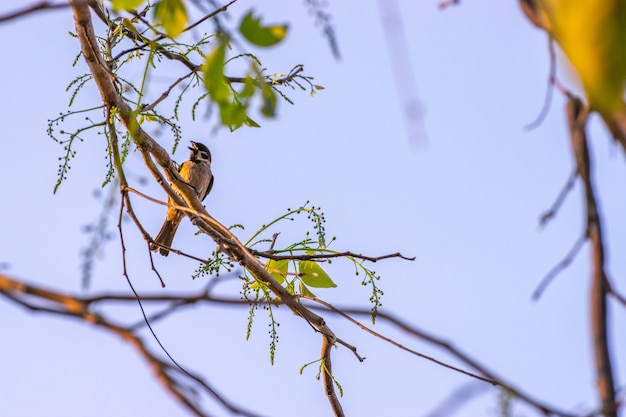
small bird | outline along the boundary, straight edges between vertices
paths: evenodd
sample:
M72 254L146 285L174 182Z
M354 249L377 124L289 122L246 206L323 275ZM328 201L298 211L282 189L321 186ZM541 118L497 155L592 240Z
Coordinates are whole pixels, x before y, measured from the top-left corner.
M202 143L191 141L190 154L190 158L181 164L179 171L182 178L191 186L196 190L197 194L201 201L209 194L213 186L214 178L211 169L211 154L209 149ZM150 247L151 251L157 251L164 256L168 256L169 250L160 246L171 247L173 239L178 227L184 216L183 212L174 208L168 207L166 218L155 240L159 245L152 243ZM170 198L167 202L171 203Z

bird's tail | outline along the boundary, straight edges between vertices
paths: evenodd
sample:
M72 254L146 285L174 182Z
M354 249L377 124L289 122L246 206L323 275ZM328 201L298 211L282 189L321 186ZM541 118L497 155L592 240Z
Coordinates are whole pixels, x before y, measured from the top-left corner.
M174 237L181 220L181 216L175 216L171 219L166 219L161 228L159 232L155 238L155 242L163 246L171 247ZM149 248L153 251L157 251L163 256L168 256L169 250L157 245L153 243Z

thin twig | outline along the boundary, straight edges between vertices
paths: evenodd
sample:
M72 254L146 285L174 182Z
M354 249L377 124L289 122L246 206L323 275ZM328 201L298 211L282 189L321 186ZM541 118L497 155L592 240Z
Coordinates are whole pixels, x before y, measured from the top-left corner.
M467 365L481 375L480 379L495 385L501 386L509 391L521 401L536 409L544 415L551 415L565 417L579 417L578 414L556 409L531 396L520 389L507 382L473 358L448 342L424 331L390 313L379 311L376 318L388 322L398 328L417 338L421 339L436 347L441 349ZM357 315L371 317L371 310L358 308L333 306L332 312L340 312L339 315ZM325 310L329 307L321 307L320 305L319 310Z
M203 22L215 16L220 13L226 12L229 7L238 0L231 0L231 1L224 5L218 8L212 12L207 14L192 24L187 27L183 29L183 32L186 32L194 28Z
M287 255L276 255L269 251L260 251L252 249L249 249L253 255L268 259L277 260L320 260L344 257L350 257L372 262L374 263L381 260L392 258L398 258L410 261L414 261L416 257L407 257L398 252L392 254L388 254L376 257L359 254L349 251L318 254Z
M37 12L47 10L52 10L68 8L71 5L67 2L61 3L54 3L50 1L39 1L41 2L34 3L21 9L6 13L7 14L0 15L0 23L19 18Z
M586 241L587 241L587 236L583 235L576 241L565 257L546 274L533 293L531 299L536 302L542 295L545 290L555 277L570 265L571 263L576 257Z
M126 36L136 42L141 42L139 45L125 50L121 52L111 59L112 61L116 61L123 56L129 53L144 49L155 45L159 52L168 59L175 60L180 62L193 72L195 72L201 67L198 65L193 63L184 55L170 51L158 44L158 42L166 38L166 34L161 34L153 39L148 39L142 35L124 28L122 28ZM183 33L188 31L210 18L214 17L218 14L226 11L226 9L238 0L232 0L225 5L220 7L204 16L194 23L183 29ZM108 24L105 14L98 14L105 24ZM136 15L139 19L143 16Z
M458 387L453 391L439 404L430 412L425 417L449 417L451 416L466 403L475 397L485 392L486 385L480 383L475 381L471 381L473 382L464 384Z
M556 62L555 43L550 33L546 31L548 39L549 63L549 71L545 97L542 109L535 120L524 127L524 131L529 131L534 129L541 125L548 113L553 96L553 92L556 81Z
M392 339L385 336L369 328L351 317L344 311L335 307L329 303L316 298L306 297L302 297L322 305L334 313L339 315L363 330L368 333L387 342L400 349L449 369L491 384L494 385L498 385L497 381L475 374L453 366L427 355L420 353L401 344Z
M155 108L157 105L168 97L173 88L181 82L195 74L197 70L193 70L185 75L179 78L173 83L169 86L167 90L164 92L156 99L150 104L142 107L142 111L149 111Z
M607 281L608 293L616 299L622 306L626 307L626 297L618 292L614 289L613 285L607 277Z
M577 177L577 171L575 168L570 175L566 183L559 193L556 199L550 209L542 214L540 218L540 228L543 228L558 212L558 211L564 202L567 196L573 188Z
M460 0L443 0L439 2L438 7L438 8L442 10L452 6L456 6L460 4Z
M127 183L119 151L119 147L115 125L113 123L110 108L107 106L107 115L106 119L109 132L109 136L114 162L120 182L120 188L122 195L120 207L120 213L118 221L118 227L120 238L122 245L123 274L129 287L136 299L147 328L162 351L179 370L190 377L193 376L176 361L165 347L154 330L146 314L141 298L132 283L126 264L126 252L123 235L121 210L126 206L126 211L134 218L134 213L126 191ZM189 401L182 397L183 402L189 406ZM161 281L162 287L166 285ZM195 406L190 408L195 411Z
M47 289L15 280L7 276L0 274L0 294L10 300L23 307L35 312L42 312L79 320L97 326L117 335L130 344L147 362L155 374L157 379L183 404L196 416L205 417L209 416L193 399L191 393L199 389L212 397L232 413L250 417L259 417L259 414L244 409L227 400L202 378L192 373L185 371L166 362L148 348L142 338L129 328L115 323L102 314L92 312L88 303L79 297ZM122 299L132 302L136 302L136 296L114 297L110 300L118 301ZM183 380L179 381L182 376Z

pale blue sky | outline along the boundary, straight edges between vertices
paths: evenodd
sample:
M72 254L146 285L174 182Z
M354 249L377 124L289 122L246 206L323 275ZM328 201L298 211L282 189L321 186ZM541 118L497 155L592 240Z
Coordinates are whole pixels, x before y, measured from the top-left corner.
M435 2L398 1L406 31L414 78L423 108L427 143L415 148L408 139L376 2L329 2L343 58L337 62L301 2L270 1L257 7L268 21L292 23L285 46L269 51L256 50L270 72L285 72L298 63L325 88L312 99L305 92L288 92L296 105L281 104L277 121L261 120L262 129L214 130L214 120L181 120L185 140L198 140L211 146L216 185L205 202L210 213L225 224L243 223L247 229L239 233L243 241L262 224L308 200L324 209L328 234L338 238L333 247L377 256L397 251L417 259L413 262L391 260L374 265L382 276L383 308L455 344L522 389L557 407L574 411L592 411L596 405L588 320L589 255L586 248L536 304L529 300L540 279L563 257L583 231L581 188L575 187L556 219L540 232L537 219L551 205L572 170L562 99L557 93L544 124L529 133L522 128L535 119L543 104L548 73L546 37L530 26L514 2L468 1L442 12ZM9 264L6 273L52 288L80 292L79 255L89 238L80 228L98 218L100 202L93 197L105 175L105 139L92 135L79 145L66 183L52 196L61 147L46 136L47 120L65 111L70 97L64 88L86 68L82 62L71 68L79 44L66 33L75 30L69 9L31 16L0 26L4 59L0 66L3 97L4 156L0 171L5 180L0 239L0 262ZM75 416L142 415L156 416L186 415L132 349L116 337L75 322L29 313L0 299L1 415ZM229 399L269 416L319 416L331 414L313 367L299 376L300 366L319 357L319 337L286 309L279 309L280 337L275 366L269 365L267 316L259 309L251 341L245 342L247 310L219 307L190 309L155 327L162 342L180 363L201 373ZM344 390L343 406L349 416L425 416L454 389L473 380L401 351L336 318L328 318L339 337L356 346L367 361L360 363L345 348L336 349L334 371ZM609 246L609 271L624 292L626 236L623 153L613 145L596 119L590 132L598 188ZM333 304L368 307L368 294L347 264L336 262L327 269L339 287L316 293ZM146 255L145 244L130 222L124 223L129 272L140 291L161 291ZM121 272L120 245L116 234L97 265L91 289L129 291ZM199 290L207 281L189 279L198 264L173 256L155 259L171 290ZM495 415L497 391L487 388L484 394L457 412L457 416ZM457 364L440 351L408 338L380 322L376 329L423 353ZM165 209L135 199L138 212L146 228L156 234ZM162 199L164 194L155 184L139 185L138 178L146 176L137 154L131 154L130 178L138 188ZM204 237L194 237L192 225L183 223L174 243L182 248L212 244ZM302 237L307 222L293 223L282 233L278 244ZM111 311L125 323L141 320L135 307ZM92 87L80 96L79 105L97 105L99 94ZM257 2L239 0L232 9L233 21ZM625 328L625 311L613 308L613 329ZM239 295L239 281L222 286L223 294ZM623 331L614 333L615 354L626 342ZM0 14L31 2L22 0L0 8ZM618 359L616 369L620 385L626 364ZM188 156L182 147L174 158L181 162ZM170 146L166 129L159 139ZM215 415L228 415L212 405ZM157 77L155 86L168 84Z

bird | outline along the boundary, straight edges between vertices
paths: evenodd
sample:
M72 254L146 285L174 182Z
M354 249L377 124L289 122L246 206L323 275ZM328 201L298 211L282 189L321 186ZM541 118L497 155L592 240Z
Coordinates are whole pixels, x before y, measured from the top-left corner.
M214 181L214 177L211 170L211 153L207 146L198 142L191 141L191 146L187 148L191 151L189 159L181 164L179 170L180 175L189 185L195 189L198 197L201 201L205 199L212 189ZM173 239L178 227L184 216L183 212L170 206L168 208L165 220L159 232L150 246L150 250L158 252L163 256L168 256ZM168 198L168 204L173 202Z

